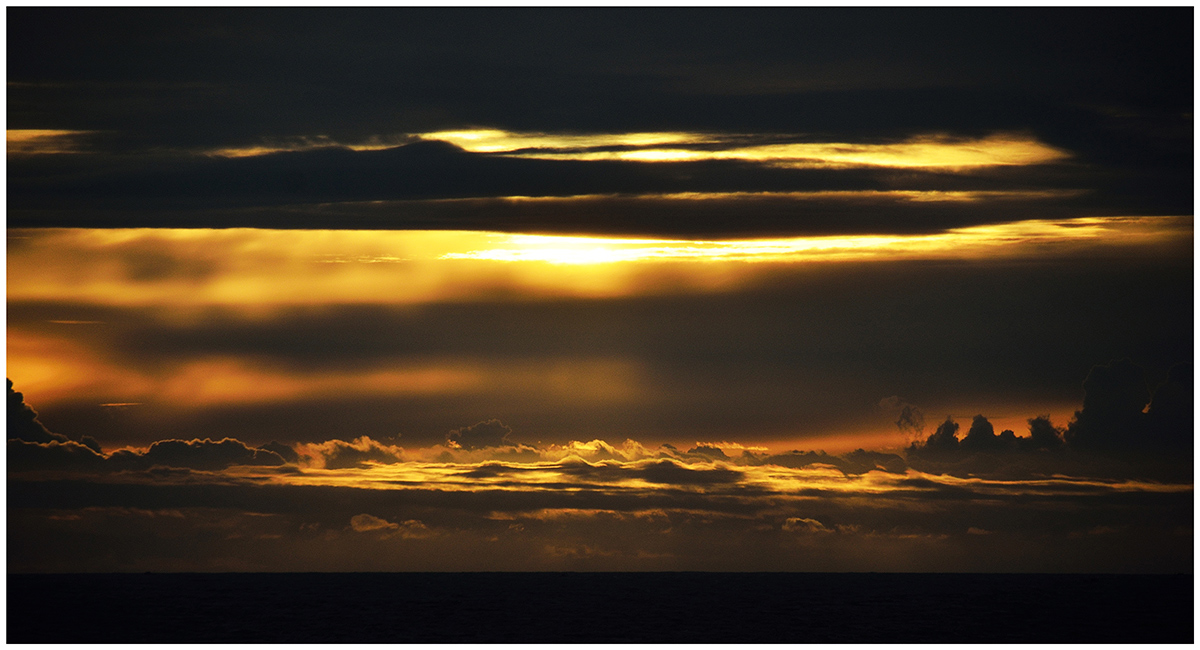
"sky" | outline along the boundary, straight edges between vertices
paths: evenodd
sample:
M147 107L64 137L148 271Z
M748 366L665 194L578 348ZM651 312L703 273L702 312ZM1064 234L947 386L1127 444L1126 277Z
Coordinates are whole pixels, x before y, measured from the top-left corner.
M7 195L8 571L344 571L587 570L1192 572L1193 568L1193 40L1191 9L412 9L8 8Z

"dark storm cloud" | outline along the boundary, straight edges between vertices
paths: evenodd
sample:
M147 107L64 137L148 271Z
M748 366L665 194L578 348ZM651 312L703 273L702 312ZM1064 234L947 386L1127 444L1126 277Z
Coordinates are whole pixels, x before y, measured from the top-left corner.
M1184 10L1024 10L805 9L715 10L544 9L190 10L16 8L10 13L9 128L74 130L91 153L12 157L8 173L10 225L363 227L732 234L930 229L1005 219L987 208L960 218L933 208L898 208L901 219L833 204L804 220L758 205L749 221L733 226L721 210L688 205L673 216L640 205L640 216L590 206L586 217L525 210L506 216L435 206L389 215L356 202L399 199L734 190L867 189L1016 189L1032 187L1091 190L1090 198L1068 205L1072 212L1188 213L1191 206L1191 36ZM324 150L236 160L198 159L187 152L314 138L326 142L405 141L405 134L474 127L556 133L684 131L802 135L815 141L890 142L932 132L977 137L999 132L1023 132L1076 155L1070 165L956 178L926 173L773 170L733 163L616 164L497 159L424 142L385 151ZM1039 210L1064 210L1057 201Z

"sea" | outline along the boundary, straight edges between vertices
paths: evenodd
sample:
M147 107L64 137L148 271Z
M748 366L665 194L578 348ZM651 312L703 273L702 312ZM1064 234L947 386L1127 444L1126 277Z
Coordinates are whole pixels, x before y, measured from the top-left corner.
M7 643L17 643L669 643L1192 643L1194 638L1193 575L768 573L150 573L146 574L8 574L7 579Z

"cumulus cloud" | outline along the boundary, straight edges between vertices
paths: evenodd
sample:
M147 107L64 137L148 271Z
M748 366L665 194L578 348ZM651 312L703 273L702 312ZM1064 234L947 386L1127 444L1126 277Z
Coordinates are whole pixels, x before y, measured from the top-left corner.
M45 470L52 471L95 471L105 468L106 457L92 449L76 442L53 440L45 443L31 442L11 437L7 442L7 467L10 472Z
M220 440L203 439L189 440L164 440L153 443L148 449L118 449L109 454L98 453L94 449L73 441L55 441L39 443L10 439L7 446L10 471L53 470L64 471L145 471L154 468L172 468L207 471L219 471L233 466L276 467L286 464L284 459L275 452L249 446L236 439L227 438Z
M350 523L352 529L357 532L366 532L378 530L395 530L399 528L399 524L389 522L383 519L364 513L352 517Z
M793 517L785 520L781 528L786 531L809 534L816 534L834 532L816 519L808 518Z
M381 443L366 436L362 436L351 441L337 440L299 445L297 449L298 456L303 457L310 466L322 467L326 469L338 469L363 467L370 463L389 464L404 462L404 450L400 447Z
M1193 370L1191 364L1179 365L1172 368L1165 383L1152 394L1147 384L1144 370L1125 358L1108 364L1093 367L1083 385L1085 392L1083 404L1063 436L1072 448L1103 453L1172 453L1192 446L1192 419L1194 411Z
M22 394L13 390L13 384L8 381L8 467L12 471L50 470L67 471L73 470L96 471L147 470L156 467L164 467L210 471L221 470L235 465L250 466L281 466L286 462L279 452L264 448L255 448L233 438L180 440L168 439L155 442L146 449L121 449L105 454L98 443L88 435L76 442L61 434L49 431L37 418L37 413L25 403Z
M53 442L66 443L70 441L67 436L49 431L39 420L37 412L25 402L23 394L14 390L12 381L7 379L7 439L15 439L35 443L49 443ZM83 436L78 443L98 453L102 452L98 442L90 436Z
M118 466L137 468L156 466L176 467L203 470L221 470L233 465L260 466L277 466L285 464L284 458L272 451L251 447L238 440L227 438L217 440L207 439L199 440L164 440L153 443L145 452L134 450L118 450L109 455L109 462Z
M1112 451L1139 446L1139 441L1144 425L1144 410L1151 400L1151 394L1146 382L1144 370L1127 359L1122 359L1105 366L1094 366L1083 384L1085 395L1082 408L1076 412L1074 420L1067 427L1066 438L1071 446L1078 449Z
M401 523L395 523L364 513L353 516L350 521L350 528L354 531L360 533L382 533L384 537L398 537L406 539L430 537L433 531L420 520L407 520Z
M470 426L450 431L447 435L446 440L448 445L470 450L492 447L514 446L515 444L510 440L511 428L503 424L499 419L486 420Z
M1177 365L1170 370L1167 380L1151 394L1143 369L1126 359L1093 367L1083 385L1085 392L1083 406L1065 427L1054 426L1047 414L1028 419L1029 435L1020 437L1008 429L997 434L985 415L975 415L966 436L958 438L959 424L949 417L927 439L913 443L906 451L910 464L928 471L944 471L957 474L1042 473L1078 472L1109 476L1157 476L1171 481L1190 477L1194 406L1192 364Z

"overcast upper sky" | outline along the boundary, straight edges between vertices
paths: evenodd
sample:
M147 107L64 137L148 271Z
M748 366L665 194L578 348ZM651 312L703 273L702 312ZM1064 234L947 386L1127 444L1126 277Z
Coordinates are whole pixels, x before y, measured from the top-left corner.
M1186 571L1192 570L1193 149L1192 10L1170 9L8 9L7 326L9 522L10 570L298 570L319 557L322 570L592 569ZM758 549L729 561L725 548Z

